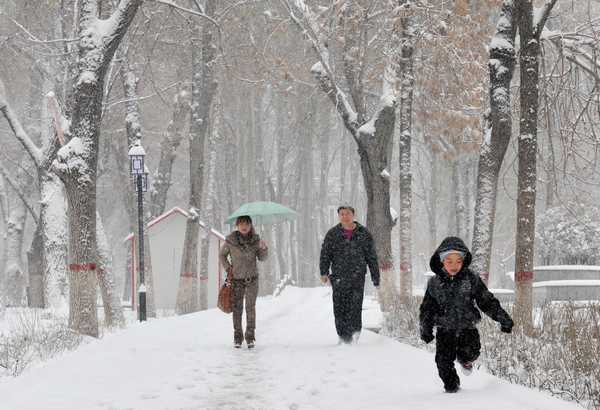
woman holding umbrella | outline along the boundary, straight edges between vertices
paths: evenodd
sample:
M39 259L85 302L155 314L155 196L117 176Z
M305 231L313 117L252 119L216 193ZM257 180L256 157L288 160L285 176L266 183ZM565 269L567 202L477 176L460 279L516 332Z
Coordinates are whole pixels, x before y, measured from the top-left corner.
M234 293L233 324L234 330L234 348L240 348L245 337L248 348L253 348L255 340L256 314L255 306L258 293L258 275L257 260L264 261L268 256L268 250L266 245L254 231L251 216L243 215L236 218L236 230L226 237L226 241L219 255L220 262L227 272L233 271L233 277L232 282ZM244 308L244 298L246 306L246 330L244 334L242 324L242 316Z

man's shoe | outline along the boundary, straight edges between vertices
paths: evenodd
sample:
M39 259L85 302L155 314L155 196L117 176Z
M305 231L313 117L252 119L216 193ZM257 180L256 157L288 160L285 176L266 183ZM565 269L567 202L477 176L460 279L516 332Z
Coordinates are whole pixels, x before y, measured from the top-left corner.
M234 342L234 348L239 348L237 349L241 348L241 342Z
M248 341L247 343L248 349L253 349L254 347L254 341Z
M468 364L461 365L461 370L463 374L467 376L471 375L473 371L473 367L472 363L466 363Z

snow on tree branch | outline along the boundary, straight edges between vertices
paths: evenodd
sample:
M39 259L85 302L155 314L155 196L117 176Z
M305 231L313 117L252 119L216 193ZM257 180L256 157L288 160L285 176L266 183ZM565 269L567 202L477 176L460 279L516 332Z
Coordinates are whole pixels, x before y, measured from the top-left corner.
M39 214L35 210L30 200L27 195L23 191L22 187L17 180L15 180L5 168L1 162L0 164L0 174L9 184L19 197L31 215L36 224L40 223L39 222Z
M558 0L551 0L546 3L540 8L534 8L534 12L533 25L537 28L538 38L549 17L550 13Z
M78 170L79 177L89 179L88 167L83 157L85 150L82 142L80 138L74 137L63 147L57 152L57 159L54 160L52 164L52 168L57 175L70 173L74 169Z
M325 93L330 96L343 119L347 124L348 128L356 131L358 127L357 120L358 116L350 104L346 95L337 85L332 71L330 65L330 58L326 43L326 38L322 33L323 31L319 25L317 17L307 5L301 0L283 0L290 16L302 31L302 35L307 37L308 43L314 50L319 61L311 67L311 72L318 80ZM294 9L299 13L301 17L296 16Z
M121 0L117 8L109 18L104 20L98 18L98 13L99 9L97 0L83 0L82 5L80 52L80 75L78 80L78 84L87 83L94 83L98 81L97 74L100 68L105 64L106 60L111 59L118 44L121 38L124 34L124 29L130 22L132 17L131 14L135 12L143 0Z
M35 145L24 130L14 112L7 101L4 83L0 79L0 108L11 129L17 138L22 144L35 163L37 167L41 161L42 153L40 149L35 146Z

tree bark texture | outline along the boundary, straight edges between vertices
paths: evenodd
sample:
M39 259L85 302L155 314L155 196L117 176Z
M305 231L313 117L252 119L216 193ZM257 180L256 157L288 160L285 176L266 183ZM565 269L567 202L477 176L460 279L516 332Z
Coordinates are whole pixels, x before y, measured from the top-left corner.
M277 148L277 163L276 186L276 202L283 203L283 195L285 190L284 179L284 169L286 156L287 152L284 148L285 130L285 115L283 102L278 99L276 106ZM276 228L277 232L276 239L277 237L276 250L279 266L280 277L277 279L282 279L289 274L287 260L285 256L287 252L284 252L284 249L289 249L290 241L286 243L284 231L284 224L278 224ZM288 224L290 231L293 223Z
M43 235L41 225L36 226L33 239L27 252L29 276L29 285L27 289L28 306L32 308L44 308L46 305L44 295L44 260L43 256L44 252L43 248L44 244L43 239Z
M190 106L190 97L188 91L180 91L173 100L173 111L172 118L167 127L164 138L161 142L161 153L158 167L153 176L150 192L151 197L150 214L150 221L164 213L168 196L168 191L172 184L172 170L173 164L177 156L177 150L183 138L183 131L184 125Z
M318 258L314 248L315 240L315 219L313 216L315 207L314 190L314 169L312 145L314 132L312 126L307 126L301 131L301 135L299 143L301 150L298 157L299 167L300 189L298 199L301 214L305 216L299 220L299 249L298 253L299 273L298 284L302 287L314 287L318 282L318 268L317 264ZM306 106L306 110L311 109Z
M511 1L503 2L501 15L490 50L490 110L486 117L486 126L484 130L483 143L478 165L477 184L477 191L474 220L474 228L472 250L473 258L472 269L480 274L484 282L488 282L492 247L498 182L501 166L511 137L512 127L510 92L510 85L516 64L515 51L515 38L520 16L516 9L516 4Z
M41 197L40 220L43 244L44 267L43 272L43 290L45 302L45 307L58 307L63 299L68 300L69 296L67 234L67 208L64 193L64 185L57 175L49 172L43 176L41 184Z
M213 116L214 119L209 139L208 169L204 218L204 228L201 240L201 258L199 300L199 309L204 310L208 309L208 294L209 296L208 281L209 277L208 262L212 228L213 226L215 205L218 206L217 189L217 161L218 163L217 150L221 140L220 133L220 121L218 104L214 104Z
M16 200L11 208L9 212L8 219L5 223L6 229L6 236L4 242L4 279L2 285L5 298L4 302L6 306L19 307L25 305L25 286L27 282L22 261L22 253L25 223L27 215L27 210L24 204L20 200Z
M106 326L119 326L125 323L125 319L121 302L116 286L112 258L109 246L101 221L99 214L97 214L97 235L98 251L99 269L97 270L98 276L98 280L103 302L105 321Z
M399 183L400 205L399 221L400 245L400 300L405 303L412 301L412 275L413 271L412 262L412 169L411 165L412 149L412 131L411 122L413 99L414 71L414 61L413 57L414 45L414 25L411 15L401 19L402 26L401 51L400 62L402 87L400 109L399 164ZM401 0L397 3L402 7L406 2ZM391 158L387 163L391 163Z
M519 137L518 142L518 161L517 222L515 262L515 322L527 335L531 335L533 330L533 322L532 309L534 248L535 234L535 205L537 189L537 128L539 81L540 36L547 18L551 9L557 0L549 1L542 10L540 21L535 21L533 0L521 0L519 12L521 16L519 24L519 30L521 42L520 57L520 100L521 104Z

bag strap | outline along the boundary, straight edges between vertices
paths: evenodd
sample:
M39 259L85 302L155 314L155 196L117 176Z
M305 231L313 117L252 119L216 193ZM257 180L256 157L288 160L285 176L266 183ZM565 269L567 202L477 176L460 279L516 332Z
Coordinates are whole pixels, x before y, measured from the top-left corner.
M233 280L233 267L231 264L229 268L228 267L228 272L227 281L230 282Z

